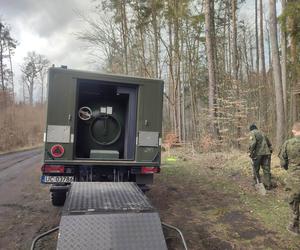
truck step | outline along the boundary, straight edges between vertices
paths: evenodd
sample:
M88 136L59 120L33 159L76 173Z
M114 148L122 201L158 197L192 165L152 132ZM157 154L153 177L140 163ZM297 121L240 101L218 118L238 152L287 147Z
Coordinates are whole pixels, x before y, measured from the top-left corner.
M151 204L147 198L135 183L125 182L74 182L71 186L63 211L59 229L59 234L57 246L58 250L78 249L121 250L166 250L167 247L163 233L159 215Z

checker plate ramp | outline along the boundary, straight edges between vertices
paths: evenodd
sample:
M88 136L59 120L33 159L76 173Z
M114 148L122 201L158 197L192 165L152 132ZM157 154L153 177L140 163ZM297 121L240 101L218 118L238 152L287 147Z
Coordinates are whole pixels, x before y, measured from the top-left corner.
M57 245L58 250L78 249L87 250L167 250L160 219L158 214L145 196L135 183L123 182L74 182L71 186L63 211L62 217L60 223L59 235Z

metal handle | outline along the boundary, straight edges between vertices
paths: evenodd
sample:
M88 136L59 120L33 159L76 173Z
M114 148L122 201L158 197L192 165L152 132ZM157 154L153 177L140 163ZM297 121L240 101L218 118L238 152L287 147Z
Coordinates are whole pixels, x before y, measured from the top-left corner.
M182 233L179 229L173 226L162 222L162 226L170 229L174 230L179 234L182 241L182 243L184 247L185 250L188 250L186 242Z

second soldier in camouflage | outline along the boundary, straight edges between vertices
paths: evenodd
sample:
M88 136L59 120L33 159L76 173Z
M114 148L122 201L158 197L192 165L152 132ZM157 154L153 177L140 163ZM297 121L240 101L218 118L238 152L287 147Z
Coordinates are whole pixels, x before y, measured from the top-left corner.
M271 189L271 172L270 167L272 150L272 146L267 136L256 127L253 123L250 127L250 135L249 152L249 156L251 157L253 164L253 175L254 183L259 182L260 182L260 172L259 174L260 167L262 167L264 176L263 180L264 186L265 184L266 189Z
M286 180L286 190L288 193L288 202L290 206L292 213L291 223L289 224L287 229L294 234L299 234L299 214L300 192L300 123L298 122L293 125L292 131L294 135L294 138L287 140L282 146L279 155L281 167L282 167L288 171L288 177Z

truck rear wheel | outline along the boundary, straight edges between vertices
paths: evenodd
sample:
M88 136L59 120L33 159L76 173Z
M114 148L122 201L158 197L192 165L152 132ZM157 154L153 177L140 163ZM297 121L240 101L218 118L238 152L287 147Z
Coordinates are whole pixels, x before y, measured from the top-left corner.
M54 206L63 206L65 202L66 198L66 192L60 191L54 191L51 193L51 197L52 203Z

